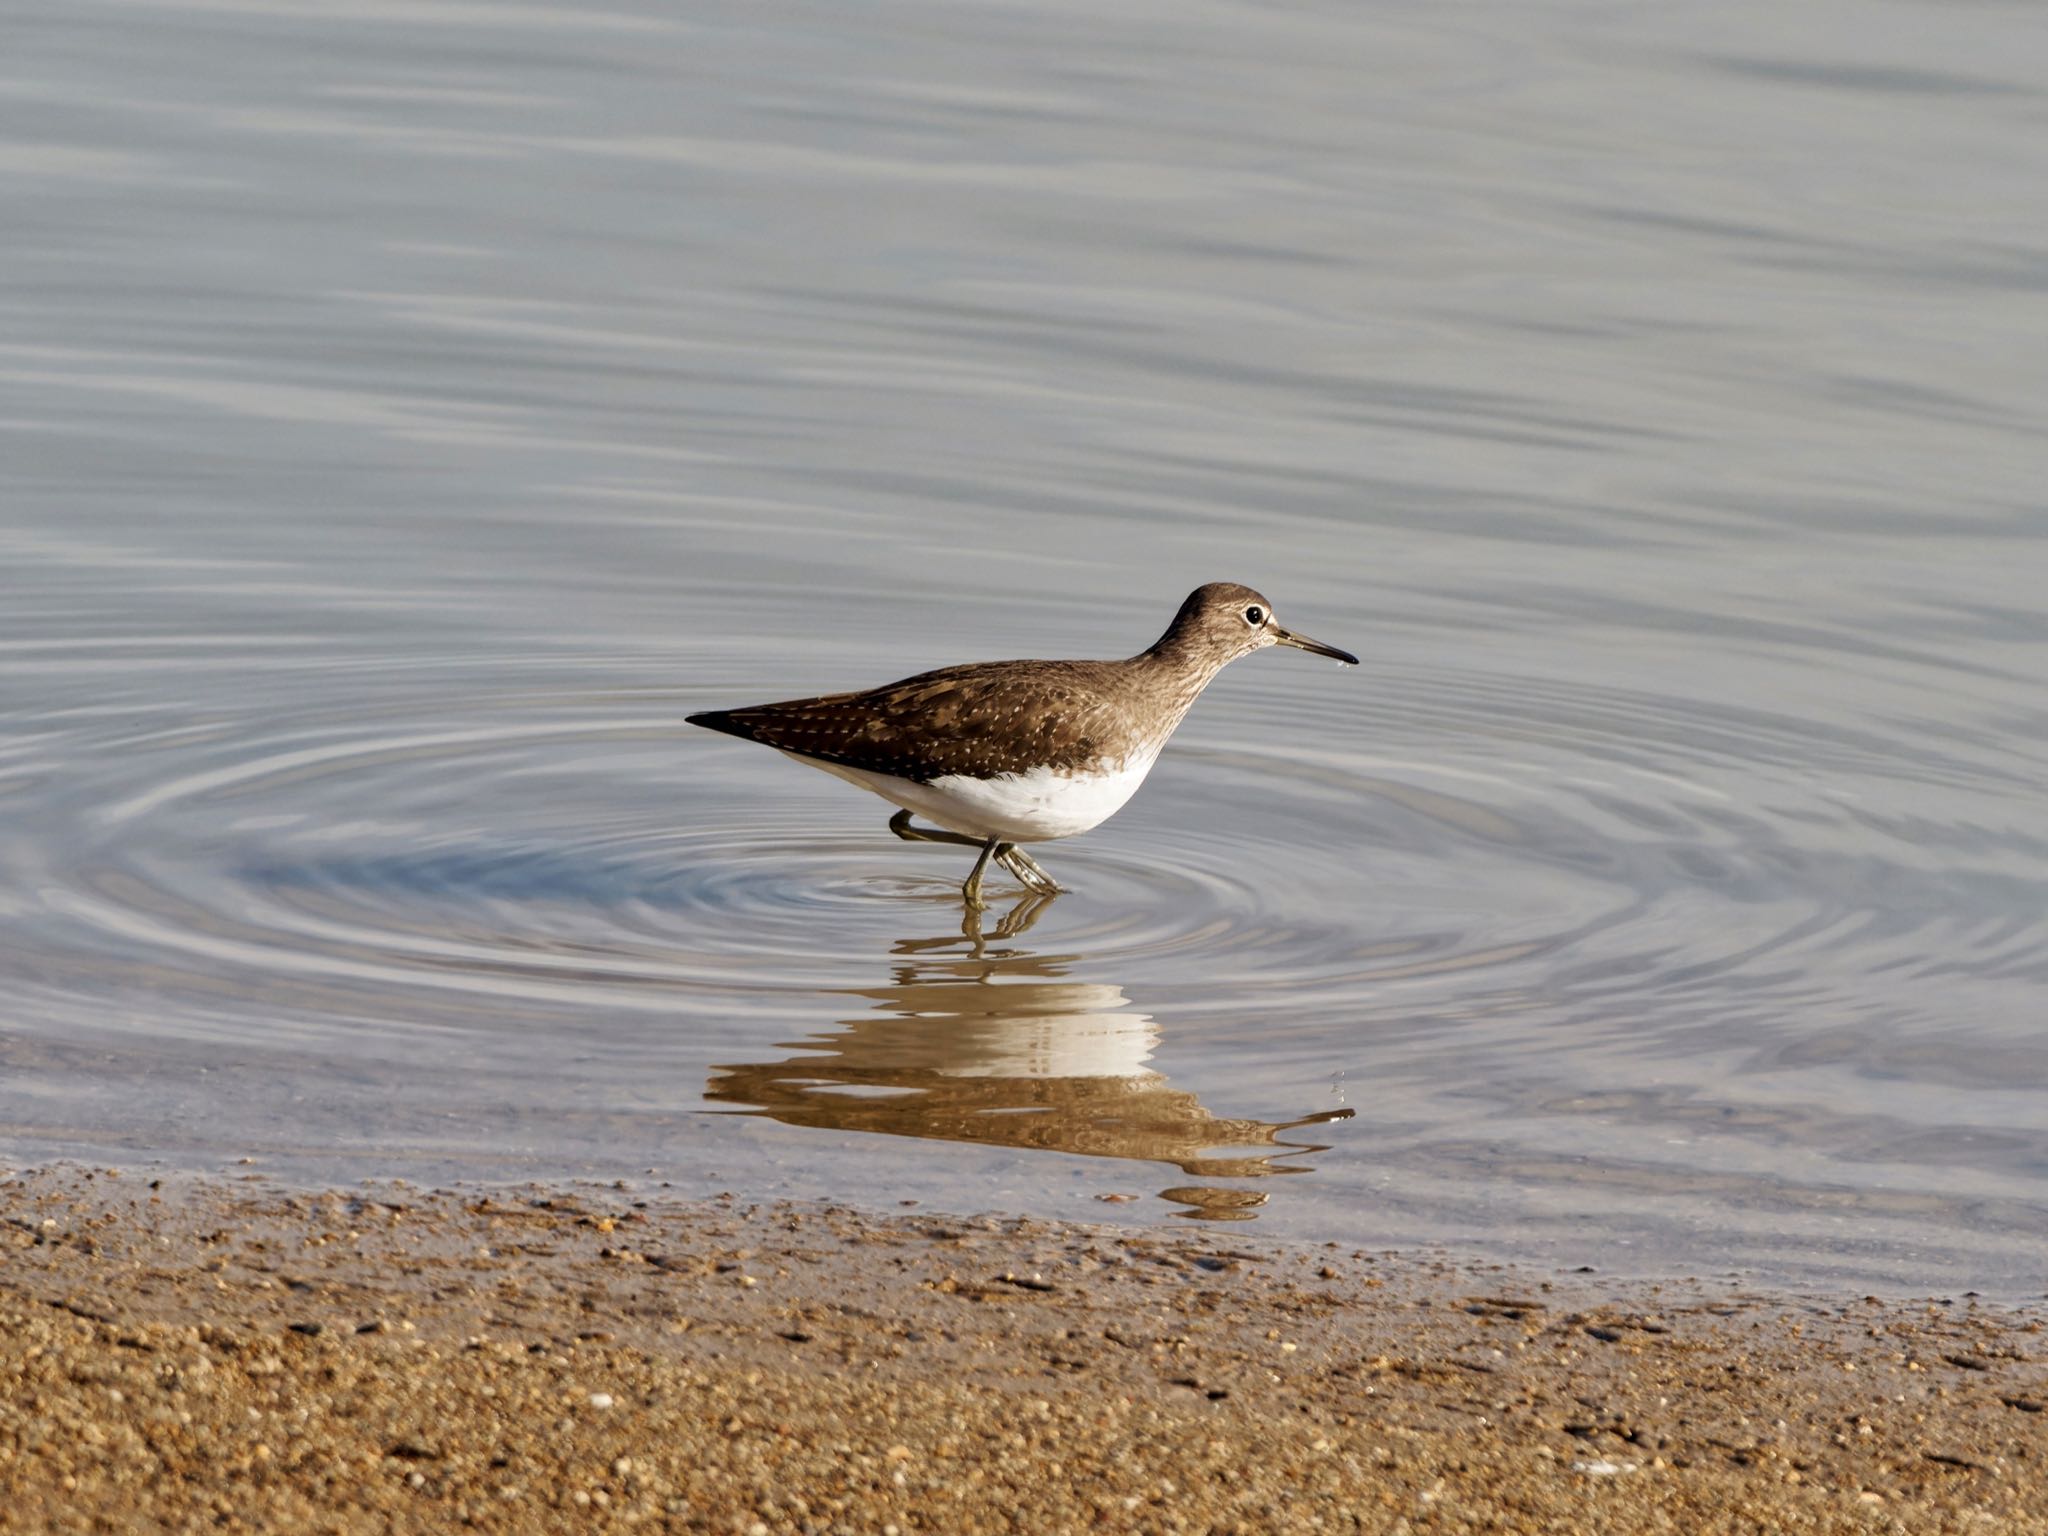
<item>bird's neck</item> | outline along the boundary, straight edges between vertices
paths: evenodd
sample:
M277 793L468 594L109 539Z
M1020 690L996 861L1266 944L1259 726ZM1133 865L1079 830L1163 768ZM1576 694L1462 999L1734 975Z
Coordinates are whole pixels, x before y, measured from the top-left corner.
M1132 660L1154 670L1179 674L1191 679L1197 692L1224 666L1228 658L1219 656L1212 646L1202 644L1196 635L1175 624L1150 647Z
M1149 698L1166 723L1164 735L1171 732L1223 665L1213 652L1199 649L1169 631L1158 643L1129 661L1134 689Z

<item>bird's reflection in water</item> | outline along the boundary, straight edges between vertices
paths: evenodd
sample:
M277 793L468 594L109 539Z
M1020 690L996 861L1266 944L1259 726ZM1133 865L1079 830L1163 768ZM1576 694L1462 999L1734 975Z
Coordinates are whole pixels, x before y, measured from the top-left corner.
M1350 1117L1349 1108L1280 1123L1218 1117L1147 1064L1159 1042L1159 1027L1114 985L1064 979L1064 967L1078 957L1035 954L1010 942L1028 930L1050 898L1033 896L985 930L979 914L969 913L958 936L898 942L888 984L848 991L872 1006L784 1060L717 1067L705 1096L788 1124L1167 1163L1196 1179L1246 1181L1309 1171L1297 1158L1326 1147L1282 1138L1297 1128ZM1202 1183L1178 1185L1159 1192L1190 1219L1249 1220L1269 1196L1259 1189Z

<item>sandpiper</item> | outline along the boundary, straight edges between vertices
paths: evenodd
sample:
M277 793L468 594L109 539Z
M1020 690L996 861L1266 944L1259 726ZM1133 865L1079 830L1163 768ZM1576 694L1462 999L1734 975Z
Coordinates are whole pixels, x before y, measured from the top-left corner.
M1098 826L1131 798L1189 708L1220 669L1241 656L1277 643L1356 665L1356 656L1280 627L1266 598L1244 585L1211 582L1190 594L1159 641L1132 658L1107 661L1016 660L946 667L873 689L690 715L687 722L758 742L871 791L900 808L888 827L905 840L956 843L980 849L962 893L970 910L982 910L981 881L991 859L1032 890L1052 895L1061 889L1019 844L1070 837ZM912 826L914 812L944 831Z

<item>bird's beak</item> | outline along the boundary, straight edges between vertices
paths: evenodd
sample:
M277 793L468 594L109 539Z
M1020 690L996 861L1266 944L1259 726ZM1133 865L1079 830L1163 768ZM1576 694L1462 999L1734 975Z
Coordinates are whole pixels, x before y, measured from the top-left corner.
M1334 659L1348 665L1358 665L1359 658L1345 651L1275 626L1276 643Z

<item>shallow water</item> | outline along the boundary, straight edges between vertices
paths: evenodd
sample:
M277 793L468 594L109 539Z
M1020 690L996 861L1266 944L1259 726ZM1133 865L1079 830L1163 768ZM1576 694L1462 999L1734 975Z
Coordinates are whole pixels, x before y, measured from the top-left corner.
M2037 1291L2048 1224L2048 619L2048 407L2048 14L1930 6L1329 8L795 7L764 20L651 6L17 5L0 58L0 904L0 1153L259 1166L304 1178L598 1175L769 1194L1132 1218L1202 1217L1359 1246L1427 1243L1612 1269ZM1151 641L1188 587L1222 577L1259 585L1284 621L1366 657L1356 673L1283 651L1247 659L1213 685L1133 805L1091 836L1041 851L1072 894L960 931L961 850L897 843L882 802L680 717L996 655L1124 655Z

